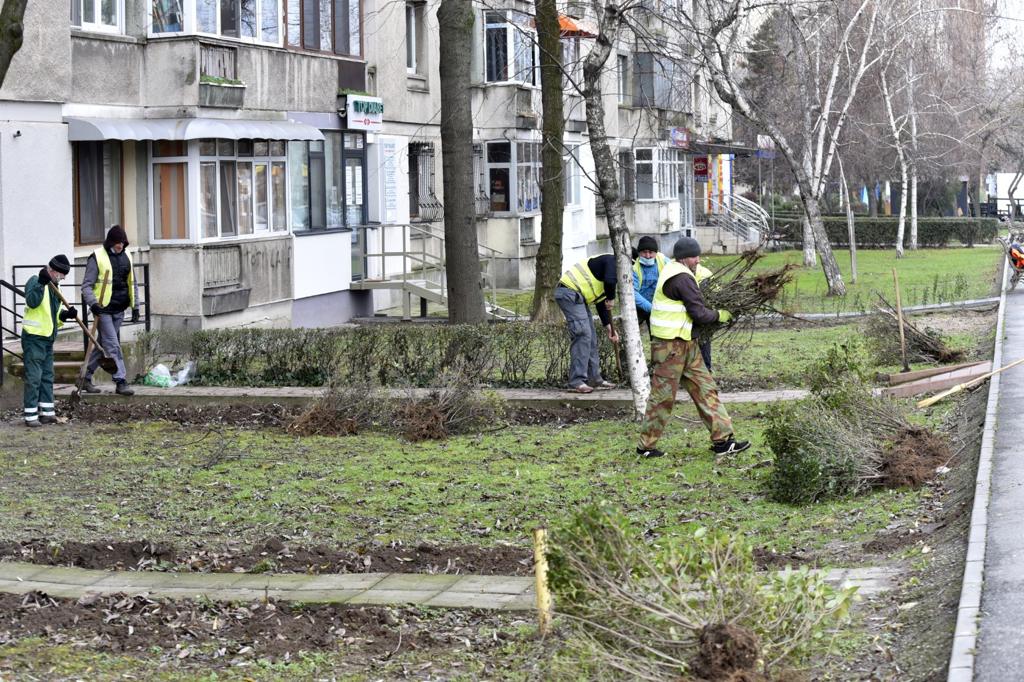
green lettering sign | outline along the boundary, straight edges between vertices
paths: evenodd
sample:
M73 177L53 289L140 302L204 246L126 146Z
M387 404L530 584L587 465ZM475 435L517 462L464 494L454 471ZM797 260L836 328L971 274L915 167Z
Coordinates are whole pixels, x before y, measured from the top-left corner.
M384 111L383 103L376 102L360 101L358 100L354 102L354 112L362 114L378 114L382 115Z

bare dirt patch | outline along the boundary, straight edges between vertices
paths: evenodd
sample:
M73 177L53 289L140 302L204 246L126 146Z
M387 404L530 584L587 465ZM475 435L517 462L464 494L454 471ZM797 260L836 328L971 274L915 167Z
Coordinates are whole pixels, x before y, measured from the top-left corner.
M415 546L385 545L350 547L300 546L283 537L272 537L249 548L199 549L189 550L143 540L128 542L56 542L40 539L18 542L0 541L0 558L42 564L102 570L149 570L153 569L194 572L350 573L381 572L507 575L529 575L533 570L530 550L509 546L482 547L469 545L439 546L423 543Z
M935 476L939 468L950 464L953 456L944 438L926 429L917 426L907 428L896 434L891 445L886 451L882 469L886 486L894 488L907 486L916 488Z

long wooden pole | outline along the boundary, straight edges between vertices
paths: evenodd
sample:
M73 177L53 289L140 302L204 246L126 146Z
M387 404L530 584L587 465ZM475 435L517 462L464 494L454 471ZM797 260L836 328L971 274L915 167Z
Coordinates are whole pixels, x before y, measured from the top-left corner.
M545 636L550 633L552 616L551 599L548 585L547 542L547 532L545 528L536 528L533 533L536 602L538 613L538 627L540 635Z
M971 380L957 385L943 392L929 398L920 401L916 404L918 408L928 407L949 396L979 384L994 375L1018 365L1024 362L1024 357L1000 368Z
M895 287L895 294L899 331L902 365L902 372L909 372L910 370L907 359L906 344L903 315L901 301L901 292L896 268L892 269Z

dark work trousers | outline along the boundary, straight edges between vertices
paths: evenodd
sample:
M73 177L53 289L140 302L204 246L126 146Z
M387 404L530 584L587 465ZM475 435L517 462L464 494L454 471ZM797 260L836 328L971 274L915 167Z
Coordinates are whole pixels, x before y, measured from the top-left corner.
M570 354L569 387L576 388L582 384L597 385L603 381L600 370L598 346L598 340L590 310L581 294L564 286L557 286L553 297L565 316L570 340Z
M26 422L37 421L40 416L55 416L53 389L54 372L53 365L53 338L23 333L21 337L24 363L23 414Z
M97 316L98 322L98 340L109 356L116 362L117 368L113 378L117 382L126 381L126 371L120 343L120 330L124 317L124 311L114 314L101 314ZM89 360L87 367L86 379L91 381L94 373L98 367L103 357L103 352L98 348L94 348Z

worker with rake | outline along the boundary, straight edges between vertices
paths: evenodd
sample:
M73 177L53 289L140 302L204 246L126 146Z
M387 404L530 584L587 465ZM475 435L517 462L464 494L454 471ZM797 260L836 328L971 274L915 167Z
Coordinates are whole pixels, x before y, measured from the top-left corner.
M650 323L653 373L650 395L636 453L645 458L664 456L664 452L656 447L671 413L680 383L686 388L711 436L712 448L716 455L738 453L750 447L749 441L735 441L730 417L720 400L716 383L703 361L694 332L694 326L728 322L733 317L729 311L707 309L694 272L699 264L701 251L698 241L684 236L674 244L671 262L662 269L654 294Z
M125 230L117 224L109 229L104 243L89 256L82 284L82 299L97 318L100 348L95 348L88 360L85 378L82 388L86 393L99 393L100 389L92 383L92 375L100 365L106 351L116 364L116 370L113 376L116 386L115 392L120 395L130 396L135 393L128 385L124 361L120 343L120 329L127 309L131 309L131 322L137 322L139 318L138 297L138 287L134 277L132 260L127 250L129 243ZM110 282L110 287L105 286L104 282Z
M22 332L21 336L24 370L23 412L26 427L39 427L44 424L57 423L53 391L54 370L53 365L53 346L57 331L65 321L77 317L77 309L62 309L61 300L56 296L52 296L48 285L52 283L59 291L59 283L70 271L70 263L66 256L60 254L52 258L47 265L25 283L25 310L22 321Z

